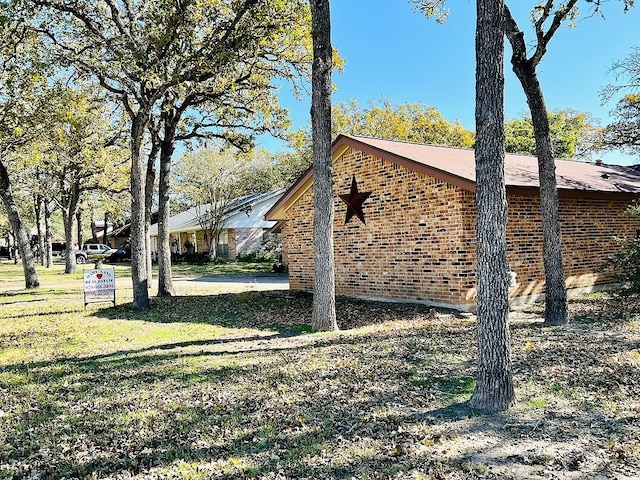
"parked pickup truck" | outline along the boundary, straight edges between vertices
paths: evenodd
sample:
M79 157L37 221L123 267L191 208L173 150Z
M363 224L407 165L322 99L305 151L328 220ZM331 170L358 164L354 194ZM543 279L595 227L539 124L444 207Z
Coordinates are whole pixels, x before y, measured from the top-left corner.
M94 257L97 255L104 254L112 248L104 244L89 243L85 243L81 250L86 253L88 257Z
M116 249L112 249L108 246L103 244L88 243L83 245L82 249L76 250L73 251L76 259L76 264L82 264L86 263L88 259L92 259L99 255L105 255L116 251ZM64 256L64 251L62 253Z
M76 264L83 264L87 262L87 254L85 251L81 250L73 250L73 256L74 254L76 260ZM64 259L65 257L65 251L64 249L59 252L59 256ZM55 250L54 252L54 257L55 255Z

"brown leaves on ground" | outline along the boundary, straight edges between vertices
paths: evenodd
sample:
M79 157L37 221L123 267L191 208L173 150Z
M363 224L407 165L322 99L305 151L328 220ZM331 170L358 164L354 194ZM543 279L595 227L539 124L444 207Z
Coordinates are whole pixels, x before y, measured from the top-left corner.
M489 417L469 410L464 403L472 393L475 362L475 317L442 311L433 318L430 307L338 299L339 333L309 333L311 297L287 292L254 292L232 295L180 297L158 300L148 312L136 312L124 306L95 313L94 322L160 324L177 332L186 322L193 329L191 340L154 340L151 345L133 348L123 344L106 352L90 346L82 355L27 364L0 364L0 478L180 478L337 479L598 478L637 479L640 466L640 325L637 309L613 311L609 296L571 303L572 323L565 327L543 328L540 305L512 311L513 361L519 404L509 412Z

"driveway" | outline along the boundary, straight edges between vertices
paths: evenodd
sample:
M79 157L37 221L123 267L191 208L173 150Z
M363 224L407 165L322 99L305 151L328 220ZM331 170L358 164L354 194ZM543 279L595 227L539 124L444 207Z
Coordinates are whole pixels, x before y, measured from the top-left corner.
M228 291L275 290L289 290L289 279L287 275L277 274L258 274L256 275L228 275L204 276L193 278L174 278L173 281L185 285L194 285L209 286L214 287L218 290Z

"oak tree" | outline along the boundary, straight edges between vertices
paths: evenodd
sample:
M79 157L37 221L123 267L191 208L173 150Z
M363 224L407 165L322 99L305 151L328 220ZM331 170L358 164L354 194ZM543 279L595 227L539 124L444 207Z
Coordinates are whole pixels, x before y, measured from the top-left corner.
M589 114L571 109L547 111L553 153L556 158L571 159L577 159L589 156L596 133L600 129L590 118ZM505 124L505 148L508 153L516 153L532 155L536 155L536 141L532 119L530 115L523 115L523 117L508 120Z
M217 248L220 233L226 219L233 212L239 198L252 193L262 193L255 190L254 178L263 176L264 168L269 168L268 164L253 161L252 156L232 147L210 148L184 154L173 170L174 199L179 200L182 207L191 209L200 227L205 233L204 240L209 249L209 255L212 260L218 255Z
M476 130L476 236L478 300L477 305L478 368L476 388L468 404L474 408L491 411L505 410L515 403L510 347L506 235L507 208L504 169L504 36L502 25L504 5L502 0L477 0L476 52L476 104L475 108Z
M609 100L620 93L625 92L623 96L619 99L612 113L615 121L604 128L601 141L603 147L607 149L619 149L634 154L640 154L640 47L635 47L627 57L614 63L613 68L618 82L607 86L602 93L604 99Z
M478 0L476 4L477 13L475 41L476 65L475 121L476 127L475 159L476 165L476 202L477 316L478 357L477 362L476 387L469 404L472 408L490 411L506 410L515 403L510 344L506 232L507 209L504 167L505 154L504 113L504 30L503 26L504 0ZM428 16L435 17L442 22L446 17L445 0L413 0L417 7Z
M529 106L535 136L539 175L541 208L543 229L543 262L545 274L545 325L565 325L568 321L566 284L562 259L562 247L561 232L558 208L558 196L553 147L547 110L542 88L538 77L537 68L547 51L549 43L564 21L574 19L578 12L577 8L578 0L569 0L565 2L557 2L553 0L545 0L536 5L532 13L532 17L536 40L535 47L530 55L524 33L517 23L509 8L505 6L504 22L505 34L512 47L511 63L514 71L521 84ZM595 13L599 11L602 0L591 0ZM626 9L633 4L633 0L622 0Z
M22 262L26 288L34 288L39 286L36 264L26 226L23 224L22 215L14 193L10 168L19 150L35 138L41 131L40 117L46 111L45 104L46 98L41 94L46 88L46 83L42 74L43 64L38 54L37 39L25 28L18 12L2 2L0 9L0 195L5 207Z
M169 190L173 152L177 143L196 140L205 141L213 139L247 151L251 147L254 135L268 133L275 136L282 136L289 123L286 110L279 106L275 79L289 82L295 89L306 76L310 60L309 9L304 0L272 4L267 21L255 25L245 40L242 49L227 57L208 59L203 57L198 67L200 74L197 80L181 84L179 88L169 90L163 97L161 107L150 124L153 148L158 145L160 162L158 214L158 296L172 296L171 268L168 224L169 220ZM188 43L189 39L183 37L183 42Z
M131 235L133 302L134 309L149 307L148 289L149 285L146 218L148 165L142 151L151 117L167 95L204 79L226 78L226 69L238 68L245 54L261 41L261 29L270 22L270 16L279 4L266 0L211 0L203 2L192 0L173 0L165 2L138 0L128 2L69 0L23 0L43 8L34 18L40 31L48 35L52 47L64 62L75 67L79 72L96 77L104 89L110 92L128 114L130 122L131 192Z
M436 107L426 105L419 103L411 103L396 105L392 101L384 100L377 102L370 101L366 108L361 108L357 101L337 104L332 110L332 121L333 139L339 134L348 134L370 136L378 138L436 145L453 146L471 148L474 143L474 133L466 129L458 122L448 122Z
M331 144L331 92L332 88L331 77L333 66L333 52L331 42L330 0L310 0L312 19L313 58L312 69L312 95L311 114L312 134L314 211L313 230L314 252L314 287L312 321L312 327L316 330L337 330L335 295L335 277L333 231L334 208L333 199Z
M76 263L73 246L75 242L81 247L82 237L74 241L76 223L80 207L88 194L99 191L114 193L122 191L126 188L128 155L124 148L117 144L118 133L111 121L111 109L104 100L81 88L70 88L63 85L56 85L52 90L52 98L56 99L55 108L47 121L46 145L42 143L43 153L40 163L47 176L52 178L56 187L53 199L62 213L66 245L65 255L66 259L65 273L75 272Z

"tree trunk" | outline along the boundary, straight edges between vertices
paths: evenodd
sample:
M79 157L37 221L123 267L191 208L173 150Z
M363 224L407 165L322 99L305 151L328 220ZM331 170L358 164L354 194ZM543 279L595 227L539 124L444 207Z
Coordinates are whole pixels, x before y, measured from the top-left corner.
M51 212L49 208L49 200L45 198L44 205L44 212L45 234L45 252L46 250L45 259L45 264L46 268L51 268L53 264L53 256L52 245L53 235L51 225Z
M76 241L80 249L82 247L84 243L83 231L84 227L83 222L83 214L82 209L78 209L75 215L76 216L76 220L77 234Z
M219 243L219 240L221 232L221 228L218 227L218 223L215 223L210 230L210 235L211 240L209 244L209 258L213 261L217 256L217 247Z
M108 219L109 213L105 210L104 217L104 221L103 238L103 242L105 245L109 245L108 240L108 229L107 227L108 223Z
M172 280L171 261L170 238L170 206L169 202L171 162L174 150L175 125L170 119L165 119L165 131L160 154L159 190L158 209L158 237L157 241L158 257L158 297L175 296Z
M44 267L45 258L44 257L44 238L42 230L42 215L43 199L42 195L38 194L34 196L34 205L35 219L37 231L37 241L38 248L37 263Z
M152 272L152 265L153 267L151 248L151 238L150 233L152 209L153 205L153 198L156 172L155 163L157 156L157 149L153 147L147 161L145 180L145 215L144 219L145 237L146 251L147 273L147 277L149 281L149 288L151 288Z
M5 205L11 226L13 230L16 242L22 261L25 284L25 289L36 288L40 285L36 270L36 265L32 250L30 246L29 237L28 233L22 222L17 205L13 196L9 176L4 164L0 159L0 195Z
M91 223L90 225L92 237L92 243L98 243L97 234L97 228L95 218L95 213L92 207L91 214Z
M77 264L76 263L76 259L74 247L74 214L65 207L63 210L63 222L65 237L65 274L71 274L75 272Z
M334 208L333 201L331 145L331 87L332 55L329 0L311 0L313 53L312 76L312 102L311 111L313 148L314 196L314 257L315 279L313 303L312 326L315 330L337 330L335 303L335 283L333 229Z
M132 307L138 309L145 309L150 306L148 290L149 281L147 264L145 224L145 195L146 163L141 155L142 145L145 129L149 114L141 110L133 119L132 123L131 144L131 193L132 197L131 204L131 264L133 295Z
M535 137L538 162L540 189L541 212L543 227L543 261L545 273L545 325L550 326L564 325L568 322L566 285L562 257L561 229L559 215L559 206L554 158L549 123L545 101L535 68L530 61L524 61L513 55L512 60L513 69L521 84L525 93L531 114Z
M509 312L506 243L506 230L507 208L504 169L504 76L503 68L504 46L502 22L503 0L477 0L476 58L476 144L477 272L478 306L477 311L478 367L476 388L469 402L469 407L490 411L503 411L515 403L510 353L510 335L508 321Z

